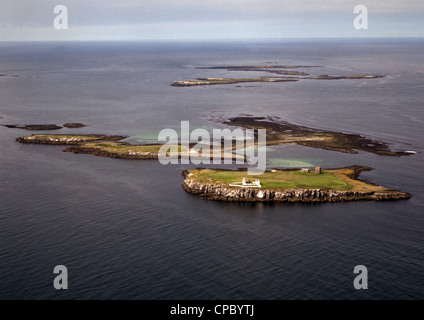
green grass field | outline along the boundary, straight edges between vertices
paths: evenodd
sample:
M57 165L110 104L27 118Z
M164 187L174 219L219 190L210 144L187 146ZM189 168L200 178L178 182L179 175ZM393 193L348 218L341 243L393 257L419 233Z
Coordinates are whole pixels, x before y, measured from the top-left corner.
M112 153L119 153L119 154L131 152L146 152L157 153L162 146L163 145L132 145L122 144L118 142L101 142L95 143L85 143L82 147L89 148L95 148L103 150ZM178 145L178 151L182 151L182 147Z
M102 137L89 136L79 135L36 135L37 138L42 139L50 139L48 138L57 139L78 139L82 140L93 141L102 139Z
M233 171L222 171L204 170L194 174L201 183L211 183L211 179L215 182L232 183L237 182L241 182L243 178L253 180L259 179L263 188L268 189L297 189L306 188L310 189L321 188L344 191L350 190L352 189L352 185L336 176L329 171L325 171L321 174L310 173L306 173L298 171L288 171L266 172L261 175L247 175L247 172Z
M131 151L134 152L150 152L154 153L158 152L161 146L162 145L129 145L111 142L100 142L98 143L87 143L83 145L84 147L89 148L95 148L103 150L108 152L115 153L126 153Z

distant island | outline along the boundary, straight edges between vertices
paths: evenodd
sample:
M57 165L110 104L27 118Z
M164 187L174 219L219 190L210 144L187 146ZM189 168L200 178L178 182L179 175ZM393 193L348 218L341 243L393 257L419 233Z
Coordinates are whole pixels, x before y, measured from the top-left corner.
M257 78L197 78L196 80L180 81L176 81L170 85L179 87L194 86L214 85L221 84L234 84L254 82L295 82L299 80L291 77L281 77L277 78L273 77L261 77Z
M186 192L197 195L209 200L235 201L242 202L300 202L307 203L367 200L393 200L408 199L412 196L408 193L379 186L356 179L363 170L373 170L369 167L353 166L349 167L323 170L319 167L312 171L307 168L302 169L274 170L268 171L261 175L253 176L248 176L245 170L229 170L195 169L182 171L184 178L182 186ZM256 181L245 181L249 178Z
M257 72L275 74L279 76L244 77L240 78L216 77L197 78L194 80L184 80L174 81L170 86L182 87L227 84L234 84L250 82L295 82L302 79L325 80L361 79L371 79L382 78L385 76L379 75L372 75L368 74L362 75L324 75L312 76L306 72L289 70L287 69L310 68L318 68L321 66L309 66L287 65L276 65L268 64L266 65L244 66L228 66L206 67L198 67L195 69L202 69L234 71Z
M14 128L23 129L31 131L39 131L43 130L45 131L62 129L63 127L72 128L79 128L84 127L87 125L80 123L66 123L62 126L64 127L53 124L41 124L21 125L4 125L5 127L10 128Z
M14 128L23 129L31 131L34 130L34 131L43 130L47 131L52 130L56 130L64 128L55 124L33 124L31 125L4 125L5 127L10 128Z
M86 125L82 123L66 123L62 126L69 128L78 128L85 127Z

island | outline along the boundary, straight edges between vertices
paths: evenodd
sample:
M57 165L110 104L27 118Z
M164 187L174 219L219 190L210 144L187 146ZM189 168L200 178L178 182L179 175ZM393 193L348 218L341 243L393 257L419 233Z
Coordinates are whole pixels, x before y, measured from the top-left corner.
M20 125L16 125L18 124L12 125L4 125L5 127L10 128L15 128L29 130L41 131L42 130L46 131L51 130L56 130L64 128L62 127L71 128L79 128L84 127L87 125L80 123L66 123L62 126L64 127L53 124L40 124Z
M4 125L5 127L10 128L15 128L29 130L34 130L36 131L41 130L46 130L44 131L51 130L57 130L62 128L62 127L55 124L33 124L29 125Z
M275 65L267 64L269 65L246 66L229 66L207 67L198 67L195 69L224 69L228 71L247 71L264 72L282 75L308 76L309 74L305 72L299 71L292 71L286 69L307 68L316 68L321 66L303 66L291 65L293 66L287 65Z
M327 150L349 153L358 153L358 150L386 156L404 156L414 154L414 151L392 151L387 143L367 138L359 134L354 134L311 128L304 126L292 124L275 117L236 117L223 121L223 124L248 129L254 129L256 134L258 129L266 129L266 145L297 144ZM123 136L110 136L98 134L79 135L75 134L35 134L19 137L15 140L21 143L67 145L73 146L63 150L68 152L92 154L106 157L130 159L157 159L159 150L162 145L158 144L146 144L136 145L121 141L127 137ZM236 152L237 144L233 143L228 150L221 146L221 160L229 158L236 159L240 157ZM201 154L201 157L212 159L213 155L213 148L210 148L210 154ZM189 146L190 150L195 144L190 142ZM185 151L180 145L178 151Z
M93 154L93 155L113 158L128 159L158 159L159 148L163 145L155 144L136 145L119 141L127 138L124 136L110 136L97 134L83 135L76 135L72 134L64 135L55 135L57 134L44 135L34 134L34 135L18 137L16 141L20 143L40 144L59 145L67 145L71 146L63 150L66 152L72 152L76 154Z
M79 135L73 134L35 134L27 136L22 136L17 138L16 141L22 143L39 144L62 145L81 145L88 142L99 141L117 141L121 140L125 138L125 136L110 136L98 134Z
M357 178L361 171L372 170L372 167L356 166L323 170L318 167L313 170L308 168L279 170L273 169L257 176L253 175L248 176L245 170L192 169L183 171L184 178L182 186L185 191L191 194L198 195L205 199L212 200L248 202L299 202L308 203L365 200L394 200L409 199L412 194L368 183ZM247 179L255 180L246 182Z
M230 84L234 84L250 82L295 82L299 79L292 77L260 77L258 78L197 78L196 80L180 81L176 81L171 84L171 86L183 87L186 86L202 86L207 85Z
M207 199L231 201L266 201L289 202L330 202L360 200L392 200L407 199L412 196L408 193L391 189L357 179L360 172L373 169L365 166L353 166L349 167L323 170L319 167L295 169L272 169L257 175L247 175L246 170L193 169L183 171L184 179L182 186L189 193L199 195ZM54 134L33 134L33 135L17 137L16 141L20 143L31 144L62 145L69 146L63 151L79 154L90 154L98 156L122 159L159 159L160 144L144 144L136 145L121 141L127 137L116 135L112 136L97 134L82 135L70 134L66 135ZM187 151L183 146L178 146L178 156ZM229 153L221 156L228 157Z
M266 129L267 145L295 144L328 150L349 153L358 153L358 150L364 151L380 155L393 156L404 156L414 154L414 151L392 151L387 143L367 138L359 134L355 134L317 129L299 125L292 124L286 121L270 117L234 117L222 123L229 125L252 129Z
M86 126L85 124L81 123L65 123L63 126L67 128L81 128Z
M368 79L372 79L383 78L383 75L373 75L369 74L361 75L323 75L311 76L308 72L289 70L287 69L310 68L319 68L322 66L311 66L289 65L268 64L266 65L240 66L227 66L205 67L197 67L194 69L215 70L221 70L243 72L258 72L275 74L279 76L265 77L264 76L258 77L235 78L221 77L213 77L197 78L194 80L184 80L174 81L171 86L181 87L200 86L226 84L236 84L248 82L295 82L302 79L319 80Z

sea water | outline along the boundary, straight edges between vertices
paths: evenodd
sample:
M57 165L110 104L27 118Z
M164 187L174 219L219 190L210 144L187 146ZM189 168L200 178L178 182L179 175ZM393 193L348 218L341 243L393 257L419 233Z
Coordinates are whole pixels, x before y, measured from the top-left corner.
M377 184L411 193L413 198L404 201L301 204L237 203L207 201L187 193L181 188L182 170L196 166L162 165L157 161L121 160L62 152L63 146L27 145L16 143L15 138L32 132L0 126L0 299L343 299L424 299L424 209L423 131L424 119L424 40L415 39L325 40L327 39L223 42L57 43L0 43L0 124L30 124L82 122L89 126L79 129L60 129L61 133L93 133L126 135L131 143L154 143L162 128L179 129L181 121L190 121L190 127L225 128L222 122L231 117L243 115L278 117L284 121L320 129L356 133L389 143L392 149L416 151L414 155L403 157L387 157L363 152L347 154L295 145L273 146L268 149L268 167L296 167L314 165L330 168L351 165L374 166L374 171L363 172L360 177ZM380 79L341 80L302 80L297 82L244 84L195 87L171 87L171 82L202 77L257 77L258 73L199 69L195 67L230 65L260 65L268 61L289 65L322 66L300 70L314 75L379 74L387 76ZM55 265L68 267L69 290L57 291L53 286ZM355 265L366 265L369 276L368 290L356 290L353 285Z

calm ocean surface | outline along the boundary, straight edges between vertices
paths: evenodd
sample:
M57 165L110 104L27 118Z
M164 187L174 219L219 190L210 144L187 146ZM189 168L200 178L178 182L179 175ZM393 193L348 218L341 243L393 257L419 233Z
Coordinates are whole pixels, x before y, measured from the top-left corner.
M311 205L229 203L206 201L183 192L181 171L189 166L174 165L164 166L155 161L133 161L64 153L61 146L24 145L14 142L15 138L32 132L0 126L0 299L424 299L424 293L424 107L424 40L344 40L198 43L0 43L0 101L0 124L22 124L82 122L90 126L80 129L61 129L65 133L98 133L128 135L131 142L153 142L162 128L179 128L181 120L189 120L191 127L224 128L219 119L242 115L275 116L293 123L317 128L356 133L387 142L396 150L411 150L418 153L407 157L385 157L362 152L352 155L298 146L271 147L268 152L268 165L282 167L313 165L333 167L357 164L375 167L373 171L361 173L360 178L414 194L410 200L393 202L357 202ZM250 74L213 70L198 70L196 66L265 64L269 60L280 64L319 65L324 67L307 69L312 74L384 74L383 79L326 81L306 80L293 83L261 83L256 87L225 85L181 88L169 86L173 81L216 76L243 77ZM69 291L56 291L53 287L53 267L64 264L69 270ZM355 265L366 265L369 273L369 290L356 291L353 286Z

